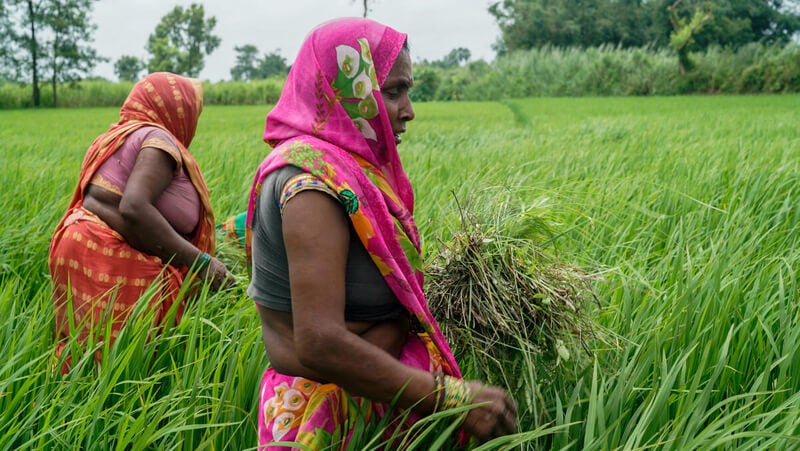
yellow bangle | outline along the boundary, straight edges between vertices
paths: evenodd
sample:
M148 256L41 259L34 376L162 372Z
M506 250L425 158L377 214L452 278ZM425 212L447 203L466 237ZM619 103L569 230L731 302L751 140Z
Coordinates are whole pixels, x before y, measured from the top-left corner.
M445 410L461 407L467 404L470 400L471 391L464 380L449 376L444 376L444 398L443 406Z
M434 413L441 409L445 391L445 378L444 374L440 373L433 373L434 378L435 388L434 387L435 394L435 398Z

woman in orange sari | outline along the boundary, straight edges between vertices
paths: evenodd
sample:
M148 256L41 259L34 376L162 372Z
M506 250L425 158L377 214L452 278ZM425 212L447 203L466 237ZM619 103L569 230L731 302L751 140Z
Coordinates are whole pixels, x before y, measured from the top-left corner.
M57 350L60 356L67 338L74 334L84 342L94 326L104 320L111 321L111 336L106 338L112 343L144 291L155 284L157 290L151 301L156 321L161 323L174 306L176 322L183 312L183 300L178 300L178 293L188 273L194 271L215 290L230 284L234 280L225 265L212 256L215 244L214 220L207 188L196 161L188 151L202 108L202 88L199 81L168 73L152 73L136 84L121 109L120 120L95 140L86 153L81 169L78 183L67 211L57 227L50 245L49 266L54 292Z

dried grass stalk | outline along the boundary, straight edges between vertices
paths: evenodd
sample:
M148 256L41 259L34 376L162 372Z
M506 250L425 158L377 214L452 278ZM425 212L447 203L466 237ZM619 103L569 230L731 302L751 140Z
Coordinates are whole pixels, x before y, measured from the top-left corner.
M588 307L596 298L592 288L593 276L577 267L564 263L547 253L541 242L552 233L545 202L524 210L512 208L508 202L483 202L478 205L491 206L482 218L460 206L461 228L452 234L452 240L442 241L438 252L430 259L426 272L426 294L432 311L456 350L467 350L484 359L486 364L502 366L511 353L533 354L555 364L573 357L576 349L589 350L588 342L596 337L598 328L593 324Z

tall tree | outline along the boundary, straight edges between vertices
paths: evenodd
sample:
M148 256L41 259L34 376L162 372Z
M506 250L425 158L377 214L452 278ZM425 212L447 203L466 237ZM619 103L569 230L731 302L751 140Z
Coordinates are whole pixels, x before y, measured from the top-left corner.
M96 27L91 21L89 16L92 0L49 0L47 7L43 12L43 20L50 32L50 39L47 43L49 64L51 72L51 81L53 96L53 106L58 106L57 86L59 82L75 80L90 72L97 62L108 60L98 55L95 49L85 44L92 41L91 36Z
M287 64L286 59L279 54L279 49L273 52L265 54L259 61L257 74L259 78L263 79L268 78L273 76L284 75L288 74L289 67Z
M216 17L206 19L203 5L193 3L186 9L177 5L173 10L162 18L155 31L149 37L146 48L151 55L147 68L152 72L161 71L166 71L192 77L197 77L203 68L205 56L212 53L219 45L222 39L212 33L216 23Z
M134 56L128 55L122 55L114 64L114 71L120 81L137 81L142 71L146 70L146 64L140 59Z
M36 30L41 23L42 15L38 6L33 0L26 0L24 4L27 8L26 22L22 22L27 24L30 34L26 35L24 32L17 35L23 48L28 52L29 59L27 61L31 75L32 91L32 102L34 107L39 107L41 103L39 85L39 71L38 62L40 54L40 46L37 40ZM18 5L24 3L17 1Z
M49 68L53 91L54 104L57 104L57 82L75 79L90 73L96 63L103 60L90 45L95 27L89 20L89 14L93 0L10 0L3 3L3 10L10 33L5 39L9 53L5 58L16 66L15 80L30 82L32 87L32 102L34 106L41 106L40 83L44 68Z
M368 0L361 0L361 1L363 8L363 12L362 17L366 18L370 9L370 1ZM354 3L358 0L351 0L351 3Z
M584 47L597 46L608 43L629 47L643 45L643 34L639 31L644 25L638 16L640 0L504 0L490 4L489 11L497 21L502 35L495 48L499 53L522 49L527 49L549 45L560 47Z
M258 49L255 45L247 44L242 46L235 46L234 49L236 52L236 62L234 67L230 70L231 76L234 80L247 80L254 79L257 72L257 59Z
M492 3L488 9L499 25L501 35L494 47L499 53L548 45L563 47L585 47L611 44L626 47L638 47L646 45L665 47L673 45L670 37L675 31L669 8L676 0L499 0ZM700 50L712 45L737 47L746 43L759 41L785 43L800 29L800 18L797 0L686 0L674 8L679 17L693 17L694 11L703 10L710 16L695 32L686 50Z
M791 40L793 35L800 30L800 11L797 7L800 2L792 0L687 0L675 7L675 12L682 17L692 17L697 10L701 10L709 14L712 18L706 22L702 28L694 34L690 50L701 50L713 45L735 48L753 42L762 42L782 44ZM653 20L651 30L652 42L658 46L671 46L670 36L674 29L670 8L676 0L654 0L645 4Z
M444 56L441 60L430 63L434 66L445 68L452 68L469 62L471 57L471 53L469 49L461 47L452 49L446 56Z
M679 15L678 10L682 0L676 0L673 4L669 6L668 10L670 15L670 20L673 26L674 31L670 34L670 41L672 46L678 55L680 73L683 75L692 68L693 64L689 56L689 50L690 46L694 41L694 37L712 17L708 12L699 9L694 12L690 21L688 23L685 18Z
M0 81L11 80L16 78L16 66L14 58L15 50L14 45L17 41L16 34L10 15L10 10L4 1L0 0L0 35L5 38L0 40Z
M250 44L240 46L236 46L235 51L237 52L236 65L230 70L231 76L234 80L248 80L263 79L278 75L285 75L288 71L288 67L285 59L280 55L279 50L266 54L261 58L257 58L258 51L257 47Z

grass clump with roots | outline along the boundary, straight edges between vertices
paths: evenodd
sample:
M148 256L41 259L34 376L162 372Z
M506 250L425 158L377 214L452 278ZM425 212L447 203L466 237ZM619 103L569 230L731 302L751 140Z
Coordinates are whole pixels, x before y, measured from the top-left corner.
M571 367L561 364L568 361L585 361L590 354L590 342L602 336L601 328L592 320L591 313L596 300L592 284L597 276L559 260L549 245L554 235L555 225L547 199L539 199L526 206L513 205L513 193L487 190L480 196L471 199L462 207L459 203L460 223L448 239L441 237L438 251L430 258L426 271L426 293L432 311L462 361L471 366L469 372L489 382L502 385L513 391L523 382L519 377L521 367L537 368L537 380L550 380L553 374L569 372Z

